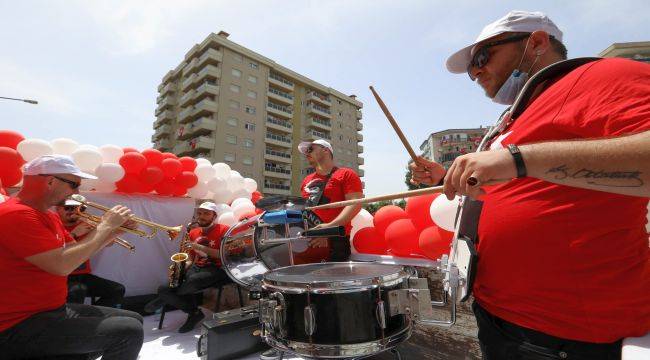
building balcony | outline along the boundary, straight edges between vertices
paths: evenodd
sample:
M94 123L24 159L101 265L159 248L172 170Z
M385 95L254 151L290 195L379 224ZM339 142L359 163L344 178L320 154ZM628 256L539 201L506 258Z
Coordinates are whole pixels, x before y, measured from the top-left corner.
M182 76L186 76L188 74L192 73L197 67L199 62L198 59L195 58L186 64L182 71Z
M154 129L159 127L164 124L169 123L171 123L174 118L173 113L173 112L169 110L165 110L158 115L156 120L153 125Z
M173 106L177 103L176 99L173 98L169 96L166 96L158 105L155 111L155 115L157 116L165 110L173 108Z
M362 142L363 140L363 135L359 133L357 133L357 142Z
M179 123L186 123L190 121L191 119L192 114L194 110L193 106L189 106L180 111L178 118Z
M206 64L219 65L217 64L222 63L223 59L223 54L221 51L211 48L207 50L198 58L198 66L201 67Z
M203 80L207 78L212 78L217 79L221 78L221 68L214 65L207 65L201 69L197 74L197 81L201 82Z
M331 119L331 114L330 110L321 106L314 104L309 104L307 107L307 112L310 113L318 115L326 118Z
M279 162L290 164L292 163L291 154L287 152L285 152L269 149L265 149L264 159Z
M264 173L263 171L264 176L283 179L291 179L291 170L271 163L265 163Z
M286 105L292 105L293 103L294 98L291 94L269 87L267 91L267 94L269 98L277 101Z
M270 183L265 183L263 187L263 190L264 194L271 195L291 195L290 186L288 185L276 184Z
M195 155L199 153L209 152L215 148L215 141L213 138L206 136L200 136L179 144L174 147L174 153L180 156L190 156Z
M217 127L217 121L210 118L200 118L188 124L186 124L180 127L177 132L177 139L183 140L203 135L209 135L212 131L216 131Z
M270 83L284 90L291 92L293 92L294 88L294 83L289 80L278 74L270 72L269 77L269 83Z
M184 58L186 62L187 61L191 61L196 55L200 49L200 45L196 44L185 54Z
M357 147L357 151L358 153L362 153L364 152L364 148L363 146L358 144Z
M355 112L356 116L357 121L358 120L362 119L362 114L361 110L356 110Z
M357 131L362 131L363 129L363 124L359 121L357 121L357 123L356 127Z
M362 157L358 157L357 160L357 164L360 165L364 165L364 158Z
M327 133L315 130L310 130L306 132L307 139L311 140L315 140L322 139L331 140L331 135Z
M313 127L327 131L331 131L332 128L331 121L314 117L311 117L307 120L309 120L308 125Z
M358 169L357 173L359 176L360 177L364 177L365 175L365 171L362 169Z
M204 82L199 86L195 89L195 99L200 99L206 96L218 96L219 94L220 89L218 85L209 83L208 82Z
M269 101L268 103L267 101L267 112L271 113L275 115L280 116L284 118L291 119L293 111L288 107L282 106Z
M268 128L270 128L284 132L289 133L293 132L292 131L293 126L291 122L289 121L273 117L272 115L267 115L267 119L266 124Z
M199 102L194 106L194 110L192 114L193 119L203 116L210 116L217 113L218 109L218 103L207 98L205 98Z
M184 91L188 91L192 86L197 79L197 75L198 74L194 73L184 79L181 85L181 89Z
M175 73L174 74L174 70L169 70L162 79L162 83L166 83L169 82Z
M156 103L159 104L165 96L163 95L159 95L156 99ZM162 86L159 86L159 93L162 89Z
M181 98L179 102L180 106L185 107L193 104L194 97L196 94L195 90L191 90L187 92L181 97Z
M163 138L156 141L154 141L153 148L157 149L157 150L165 152L171 149L171 143L170 139L166 138Z
M328 96L322 95L312 90L306 98L306 100L320 104L324 106L329 107L332 105L330 98Z
M265 141L270 144L287 148L292 148L292 142L291 138L288 138L283 136L270 133L267 132L265 136Z
M177 88L175 84L173 83L167 83L162 89L162 91L160 91L160 95L163 96L169 93L171 93L177 90Z
M171 126L169 125L162 125L156 129L152 137L152 141L156 141L161 138L165 137L169 137L171 133Z

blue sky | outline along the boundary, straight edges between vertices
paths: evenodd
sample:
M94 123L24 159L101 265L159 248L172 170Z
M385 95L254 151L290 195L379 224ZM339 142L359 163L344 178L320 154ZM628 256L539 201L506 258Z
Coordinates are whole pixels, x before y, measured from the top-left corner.
M93 145L114 144L142 149L150 147L158 84L167 71L175 67L192 45L201 41L211 32L228 31L230 39L323 84L348 94L356 94L364 104L363 124L366 192L370 196L404 190L404 169L408 156L369 92L368 85L374 85L397 120L413 147L417 148L429 133L445 129L490 125L504 108L484 97L482 90L465 76L448 73L443 66L448 55L473 41L482 27L514 9L544 11L563 30L570 57L593 56L615 42L650 41L650 4L646 1L379 1L134 1L20 1L0 0L0 18L4 31L0 32L0 96L32 98L41 102L37 105L0 100L0 128L20 131L24 136L51 140L62 136Z

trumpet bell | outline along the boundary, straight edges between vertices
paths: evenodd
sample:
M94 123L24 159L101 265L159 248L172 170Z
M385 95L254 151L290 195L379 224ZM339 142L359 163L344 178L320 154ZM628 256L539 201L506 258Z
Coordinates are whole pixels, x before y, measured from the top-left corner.
M172 255L170 259L172 262L179 263L183 262L188 260L189 256L187 253L176 253Z

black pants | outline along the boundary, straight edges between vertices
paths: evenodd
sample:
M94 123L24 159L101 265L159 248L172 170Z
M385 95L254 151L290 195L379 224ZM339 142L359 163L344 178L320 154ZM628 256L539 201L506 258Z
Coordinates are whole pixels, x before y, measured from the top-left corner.
M143 334L142 317L134 312L111 308L79 304L66 304L60 308L50 311L38 313L16 325L0 333L0 359L50 358L65 359L78 359L85 358L79 354L101 354L103 360L136 360L143 342Z
M158 295L165 304L171 305L189 314L194 313L198 308L196 293L204 289L211 287L229 280L227 274L221 269L215 266L210 265L203 267L192 265L187 271L183 282L178 288L172 289L165 285L158 288Z
M344 237L335 237L329 238L330 249L329 256L329 261L334 262L342 262L349 261L351 253L350 240L349 236Z
M621 340L612 343L598 344L558 338L513 324L490 314L475 301L472 308L476 316L478 328L478 336L484 360L537 360L560 359L597 360L620 360L621 356L622 344Z
M101 297L94 305L110 307L117 307L118 304L122 304L125 292L125 288L122 284L90 274L82 274L78 275L70 275L68 278L68 292L67 303L84 303L84 297Z

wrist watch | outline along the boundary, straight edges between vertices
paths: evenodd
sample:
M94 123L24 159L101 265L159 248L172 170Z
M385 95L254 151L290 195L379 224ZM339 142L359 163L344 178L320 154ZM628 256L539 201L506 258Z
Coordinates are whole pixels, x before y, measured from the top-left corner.
M527 177L527 170L520 149L514 144L509 144L507 147L513 158L516 166L517 178Z

